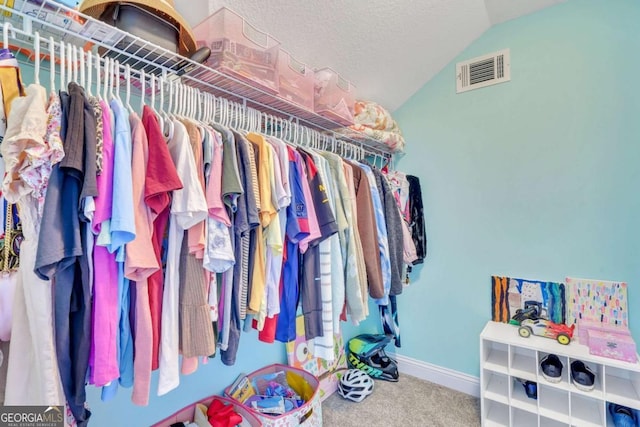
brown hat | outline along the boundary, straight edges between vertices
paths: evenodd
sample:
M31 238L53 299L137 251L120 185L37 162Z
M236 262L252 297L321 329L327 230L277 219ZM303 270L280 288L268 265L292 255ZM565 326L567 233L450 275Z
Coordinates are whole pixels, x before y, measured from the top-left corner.
M174 0L127 0L125 3L137 5L157 14L162 18L172 23L178 28L179 32L178 40L179 46L179 53L183 55L188 55L192 53L196 50L196 43L195 38L188 23L175 9ZM80 12L96 18L100 18L109 5L120 2L112 0L84 0L79 8Z

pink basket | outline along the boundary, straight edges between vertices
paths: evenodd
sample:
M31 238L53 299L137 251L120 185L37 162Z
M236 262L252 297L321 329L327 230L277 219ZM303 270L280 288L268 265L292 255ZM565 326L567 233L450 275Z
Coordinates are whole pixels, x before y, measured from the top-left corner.
M277 63L280 43L268 34L257 29L250 24L241 16L227 8L221 8L192 29L199 47L206 46L211 49L211 55L205 64L221 72L272 94L278 94Z
M322 427L322 409L319 388L319 382L318 378L306 371L281 364L273 364L260 369L249 374L248 377L251 381L257 377L282 371L292 371L304 378L314 390L312 397L304 404L300 407L279 416L272 416L260 413L249 407L243 405L240 402L233 400L238 404L243 406L251 412L261 421L263 426L268 427L293 427L297 426L312 427ZM225 395L229 396L231 386L225 389Z
M170 427L172 424L180 422L193 422L197 403L198 404L203 404L208 407L214 399L222 401L226 405L233 405L235 412L243 417L244 421L253 427L257 427L262 426L261 421L250 411L247 408L233 400L222 396L211 396L187 406L174 414L153 425L152 427Z

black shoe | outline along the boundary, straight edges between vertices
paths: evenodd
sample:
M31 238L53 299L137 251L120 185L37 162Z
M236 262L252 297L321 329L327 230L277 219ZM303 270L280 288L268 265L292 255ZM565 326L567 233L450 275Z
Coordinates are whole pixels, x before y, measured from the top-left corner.
M574 384L579 390L586 391L590 391L594 389L595 385L595 374L582 361L576 360L571 363L571 377Z
M554 354L550 354L541 359L540 365L542 372L543 377L548 381L552 383L557 383L561 381L562 375L563 365L559 358Z

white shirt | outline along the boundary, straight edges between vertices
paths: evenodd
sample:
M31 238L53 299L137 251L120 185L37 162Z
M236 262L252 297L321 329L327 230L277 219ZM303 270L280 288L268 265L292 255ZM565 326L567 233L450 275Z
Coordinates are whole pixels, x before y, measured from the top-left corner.
M179 364L179 271L180 253L184 231L205 219L208 213L205 196L198 178L195 161L185 126L177 120L173 120L174 128L173 138L168 143L169 150L179 176L183 184L183 189L174 190L169 221L169 230L167 256L161 320L162 324L160 342L158 395L163 395L176 388L179 384L180 369Z

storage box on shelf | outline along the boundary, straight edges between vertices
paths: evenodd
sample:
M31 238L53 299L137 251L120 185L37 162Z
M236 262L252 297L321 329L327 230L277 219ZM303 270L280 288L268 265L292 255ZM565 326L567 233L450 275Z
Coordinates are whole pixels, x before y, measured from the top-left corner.
M309 110L313 110L314 106L314 82L315 84L314 72L310 67L294 58L284 49L280 49L278 57L279 96L288 101L301 106Z
M206 46L211 49L211 55L207 61L207 65L222 72L247 82L273 94L278 94L277 63L280 43L268 34L255 28L241 16L227 8L222 8L194 27L193 31L199 47Z
M347 80L343 78L331 68L324 68L315 71L315 85L314 108L316 113L328 117L345 126L351 126L354 121L353 117L355 100L355 87Z
M575 341L566 346L562 345L551 339L534 336L526 339L518 336L517 327L508 324L489 322L481 333L480 348L481 372L481 413L483 426L594 426L614 426L607 409L607 403L612 402L640 411L640 362L632 363L591 355L588 347ZM582 361L596 374L594 390L589 391L580 390L571 381L571 363L574 359ZM540 362L547 354L556 354L563 365L562 376L558 382L546 381L540 369ZM529 398L525 392L522 381L537 382L537 399Z

